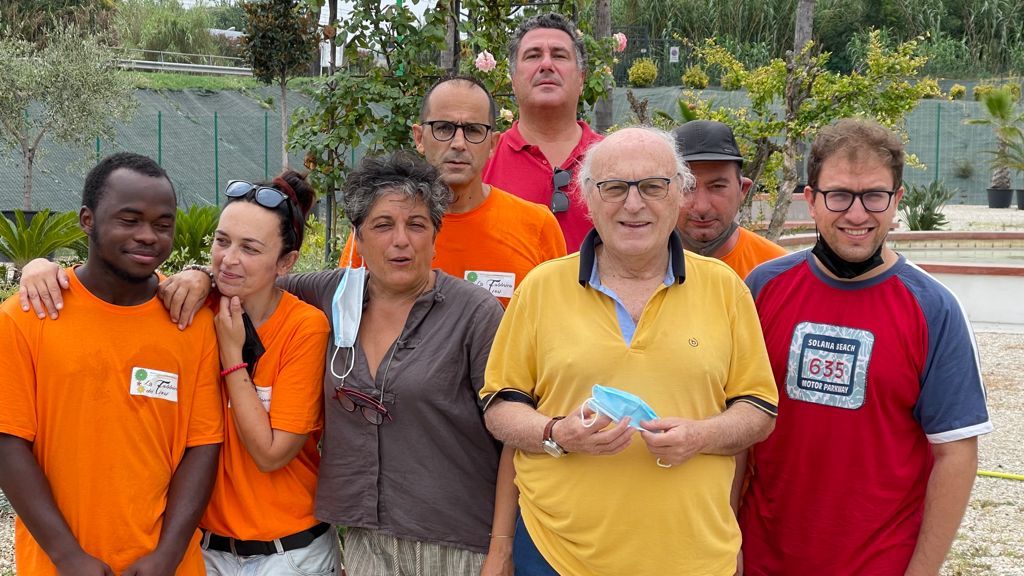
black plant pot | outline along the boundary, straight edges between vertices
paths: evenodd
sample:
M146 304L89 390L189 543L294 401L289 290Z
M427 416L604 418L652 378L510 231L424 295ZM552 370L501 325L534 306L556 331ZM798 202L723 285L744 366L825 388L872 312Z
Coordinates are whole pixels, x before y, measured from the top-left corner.
M1013 197L1013 189L998 189L988 188L987 191L988 203L988 207L993 208L1009 208Z
M1017 189L1016 192L1017 208L1020 210L1024 210L1024 189Z

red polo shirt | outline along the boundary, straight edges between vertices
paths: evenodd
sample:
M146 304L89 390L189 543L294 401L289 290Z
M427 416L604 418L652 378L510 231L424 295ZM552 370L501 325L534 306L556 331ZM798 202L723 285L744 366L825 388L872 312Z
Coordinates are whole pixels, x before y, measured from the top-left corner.
M501 134L497 149L482 173L484 182L507 191L526 200L550 207L553 190L553 168L539 147L526 142L518 129L518 120L510 129ZM604 138L592 130L586 122L578 121L578 125L583 129L581 138L564 165L558 167L573 172L573 178L566 190L571 200L570 209L566 212L555 214L566 241L567 253L577 252L583 240L592 227L585 204L576 197L578 168L588 147Z

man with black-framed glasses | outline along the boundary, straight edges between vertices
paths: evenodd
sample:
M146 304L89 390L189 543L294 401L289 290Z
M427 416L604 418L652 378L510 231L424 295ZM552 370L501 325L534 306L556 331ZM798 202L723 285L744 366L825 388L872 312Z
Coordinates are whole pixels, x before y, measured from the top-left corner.
M529 271L542 262L565 255L565 242L557 221L548 209L481 181L484 166L495 150L498 138L493 129L496 118L496 106L489 92L473 77L452 76L441 79L426 92L421 106L420 123L413 125L413 137L417 150L437 169L452 192L452 200L445 213L437 239L433 265L452 275L485 288L506 306L515 288ZM350 237L342 253L341 266L358 264L361 260Z
M969 498L977 466L977 437L991 430L973 335L959 302L947 288L884 244L902 196L903 146L898 135L870 120L844 119L822 129L811 148L805 197L819 234L815 247L762 264L746 278L757 306L780 397L779 418L773 436L751 449L751 481L740 510L745 570L748 575L900 575L937 574L952 543Z

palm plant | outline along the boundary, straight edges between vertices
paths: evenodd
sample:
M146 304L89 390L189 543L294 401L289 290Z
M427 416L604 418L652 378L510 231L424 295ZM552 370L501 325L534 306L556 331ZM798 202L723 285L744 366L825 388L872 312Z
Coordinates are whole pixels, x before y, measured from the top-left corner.
M1012 142L1021 137L1020 125L1024 118L1024 113L1017 113L1015 109L1015 100L1011 91L1004 87L989 92L983 96L982 102L988 115L986 118L968 119L969 124L987 125L992 127L996 138L996 149L991 151L993 172L989 187L993 189L1010 189L1012 184L1011 175L1012 166L1009 160L1009 153Z
M16 210L14 222L4 217L0 217L0 253L13 263L16 269L20 270L23 266L34 258L45 257L62 248L80 249L85 242L85 235L78 225L78 214L74 212L60 213L51 213L49 209L38 212L29 223L21 210Z
M218 207L208 205L204 206L193 205L186 210L177 209L174 240L174 250L166 262L162 265L161 270L168 274L174 273L187 264L204 263L208 261L210 248L219 217Z

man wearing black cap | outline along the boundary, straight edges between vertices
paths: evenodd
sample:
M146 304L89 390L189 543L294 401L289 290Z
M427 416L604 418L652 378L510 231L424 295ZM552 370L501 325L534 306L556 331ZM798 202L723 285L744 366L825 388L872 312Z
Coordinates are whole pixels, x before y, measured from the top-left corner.
M761 263L786 254L785 249L738 225L736 218L740 206L753 183L741 174L743 160L730 127L723 123L707 120L693 120L673 130L679 150L696 177L698 185L685 195L677 224L685 248L702 255L717 258L729 265L741 278L745 278L752 269Z

